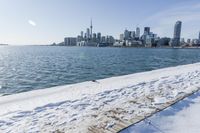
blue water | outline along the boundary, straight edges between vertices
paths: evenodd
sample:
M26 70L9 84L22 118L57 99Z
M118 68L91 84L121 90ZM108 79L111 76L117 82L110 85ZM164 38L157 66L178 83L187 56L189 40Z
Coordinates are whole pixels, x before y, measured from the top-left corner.
M136 48L107 48L85 47L64 47L42 46L2 46L0 49L0 95L5 95L23 92L32 90L37 89L41 89L55 86L75 83L85 81L104 78L121 75L129 74L139 72L152 70L165 67L174 66L191 63L200 62L200 49L158 49Z

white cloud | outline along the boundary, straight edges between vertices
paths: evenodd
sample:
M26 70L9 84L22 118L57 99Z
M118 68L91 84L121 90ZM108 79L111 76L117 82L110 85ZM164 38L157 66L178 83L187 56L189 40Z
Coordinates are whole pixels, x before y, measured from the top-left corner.
M182 21L182 37L189 38L197 38L198 34L198 33L200 30L200 3L193 4L183 3L181 4L169 9L155 14L146 19L143 23L144 26L148 26L149 24L152 28L152 31L156 33L162 37L166 36L171 37L172 37L173 33L173 30L175 22L178 20Z
M28 20L28 23L33 26L36 26L36 23L34 21L30 20Z

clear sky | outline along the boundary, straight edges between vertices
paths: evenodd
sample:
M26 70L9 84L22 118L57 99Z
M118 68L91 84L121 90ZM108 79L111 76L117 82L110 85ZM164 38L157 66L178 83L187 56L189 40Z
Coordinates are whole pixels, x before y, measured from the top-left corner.
M93 26L94 32L100 32L106 35L112 35L116 38L119 38L119 34L123 32L126 27L129 30L135 30L136 26L140 27L143 32L143 26L150 26L152 31L162 37L166 36L172 38L174 25L177 20L181 20L183 22L182 37L189 38L197 38L200 30L200 0L0 0L0 43L6 43L18 45L23 44L46 44L63 41L63 38L67 36L77 36L82 29L84 31L90 24L90 18L93 18Z

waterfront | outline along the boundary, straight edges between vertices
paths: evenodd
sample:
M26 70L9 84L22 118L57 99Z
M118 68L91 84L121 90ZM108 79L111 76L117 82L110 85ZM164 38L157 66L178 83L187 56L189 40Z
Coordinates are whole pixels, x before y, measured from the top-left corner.
M195 92L199 91L200 63L193 64L185 65L161 69L122 76L98 80L95 82L90 81L86 82L39 90L22 93L6 96L0 98L0 132L20 133L47 132L78 133L76 132L91 133L115 133L133 124L141 121L157 112L160 111ZM148 132L152 132L151 128Z
M134 48L112 48L108 47L104 48L86 47L64 47L42 46L4 46L0 48L0 86L1 84L0 94L3 95L16 93L33 90L34 89L40 89L47 88L55 86L75 83L97 79L100 79L115 76L124 75L139 72L153 70L166 67L194 63L200 61L200 54L199 49L166 49Z

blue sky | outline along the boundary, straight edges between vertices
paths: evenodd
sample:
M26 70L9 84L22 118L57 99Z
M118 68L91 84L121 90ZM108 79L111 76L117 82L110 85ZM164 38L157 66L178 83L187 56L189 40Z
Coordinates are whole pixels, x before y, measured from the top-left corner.
M189 38L197 38L200 27L200 0L0 0L0 43L6 43L18 45L33 44L47 44L55 42L61 42L65 36L75 36L80 33L81 30L85 30L90 24L90 18L93 18L94 31L107 35L112 35L116 38L118 38L120 33L126 28L130 30L135 30L136 26L140 27L143 32L143 26L150 26L152 31L163 37L165 36L172 37L174 24L176 20L180 20L183 22L182 37Z

